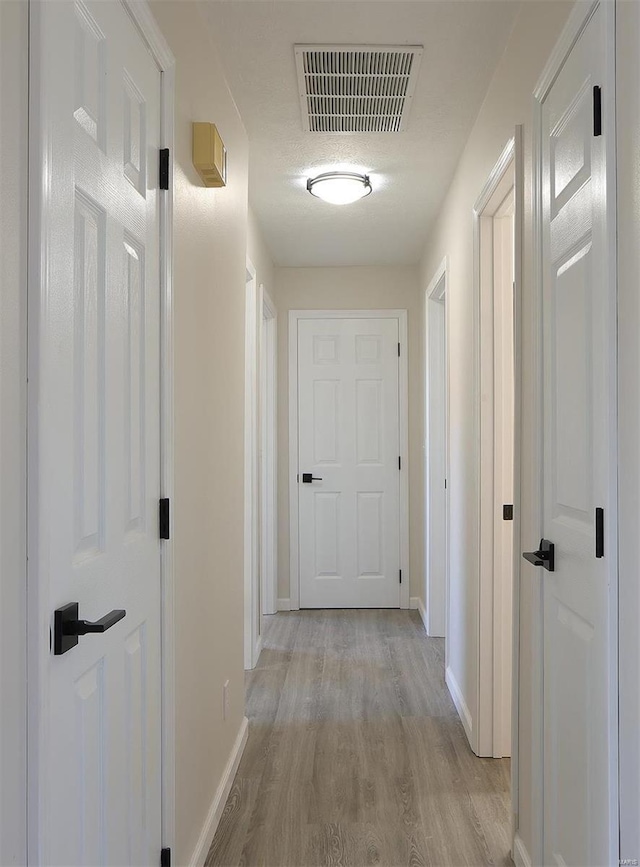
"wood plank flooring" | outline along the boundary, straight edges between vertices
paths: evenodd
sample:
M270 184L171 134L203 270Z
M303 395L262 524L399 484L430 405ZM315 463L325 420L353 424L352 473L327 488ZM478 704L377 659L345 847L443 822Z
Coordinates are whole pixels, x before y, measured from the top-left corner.
M269 618L259 666L247 675L247 713L250 723L248 743L206 862L207 867L314 867L340 865L395 867L478 865L509 865L509 760L478 759L472 753L444 682L444 642L426 637L418 613L398 610L285 612Z

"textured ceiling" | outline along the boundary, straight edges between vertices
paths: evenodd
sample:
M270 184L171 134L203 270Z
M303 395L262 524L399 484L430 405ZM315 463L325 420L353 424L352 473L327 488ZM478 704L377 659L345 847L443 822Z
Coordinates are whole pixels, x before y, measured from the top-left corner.
M227 79L250 138L250 201L276 263L284 266L386 264L413 264L421 257L429 229L447 189L520 7L515 0L256 0L204 0L205 11L222 56ZM294 55L295 43L422 44L425 50L406 132L336 135L303 132ZM305 189L306 177L337 166L370 173L374 194L350 206L332 206L309 195Z

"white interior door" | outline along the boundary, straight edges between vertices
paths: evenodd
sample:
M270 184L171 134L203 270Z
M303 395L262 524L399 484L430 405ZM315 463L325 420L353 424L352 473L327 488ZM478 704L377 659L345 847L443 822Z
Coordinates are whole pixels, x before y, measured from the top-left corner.
M615 505L611 430L615 420L614 345L615 288L608 277L608 264L615 251L608 246L605 228L606 202L605 129L599 136L594 125L594 86L603 86L604 52L604 12L600 5L568 56L542 105L543 201L543 241L544 491L543 534L555 547L555 572L540 569L539 579L543 582L544 636L544 864L603 865L615 862L616 788L612 746L615 742L613 665L614 661L610 631L611 584L615 582L613 533L607 532L604 552L597 552L596 508L603 508L607 531Z
M77 602L79 620L96 621L118 609L127 614L102 634L87 634L60 656L53 651L42 659L37 705L30 706L40 731L32 746L32 822L32 862L50 865L158 865L161 845L161 684L160 655L161 580L158 506L160 492L159 233L158 154L160 127L161 75L123 5L118 2L62 2L35 4L32 13L32 95L40 129L41 165L41 271L30 322L32 347L31 414L33 515L31 548L38 553L32 566L41 598L42 629L55 631L54 610Z
M300 604L304 608L341 608L400 607L400 534L399 479L400 475L398 319L330 319L298 320L298 424ZM307 473L314 481L304 481Z

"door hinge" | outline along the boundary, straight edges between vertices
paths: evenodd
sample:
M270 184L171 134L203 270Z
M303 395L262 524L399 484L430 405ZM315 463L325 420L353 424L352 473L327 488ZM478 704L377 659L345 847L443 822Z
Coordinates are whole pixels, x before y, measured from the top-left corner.
M598 506L595 511L595 529L596 533L595 550L595 557L599 559L604 557L604 509Z
M170 502L169 498L163 498L159 500L159 538L165 540L170 540Z
M402 571L400 568L399 573L399 583L402 584Z
M167 147L159 150L159 188L162 190L169 190L170 160L170 151Z
M445 478L444 483L444 487L446 491L447 488L447 479Z
M514 515L514 509L513 504L503 504L503 521L513 521Z
M402 356L401 355L401 345L402 344L398 343L398 357Z
M161 851L160 863L160 867L171 867L171 848L163 848Z
M600 136L602 133L602 108L601 87L597 85L593 87L593 132L594 136Z
M400 472L402 468L401 460L401 456L399 456L398 459L398 466Z

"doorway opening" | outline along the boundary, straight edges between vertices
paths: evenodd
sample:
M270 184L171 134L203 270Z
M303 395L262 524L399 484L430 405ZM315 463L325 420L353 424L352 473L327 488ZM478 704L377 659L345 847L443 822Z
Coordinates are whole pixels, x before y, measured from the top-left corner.
M506 757L511 756L513 648L514 528L515 492L515 335L516 245L516 137L508 142L474 207L475 269L478 283L476 329L478 343L479 479L479 519L480 537L478 599L478 692L477 725L473 747L479 756Z

